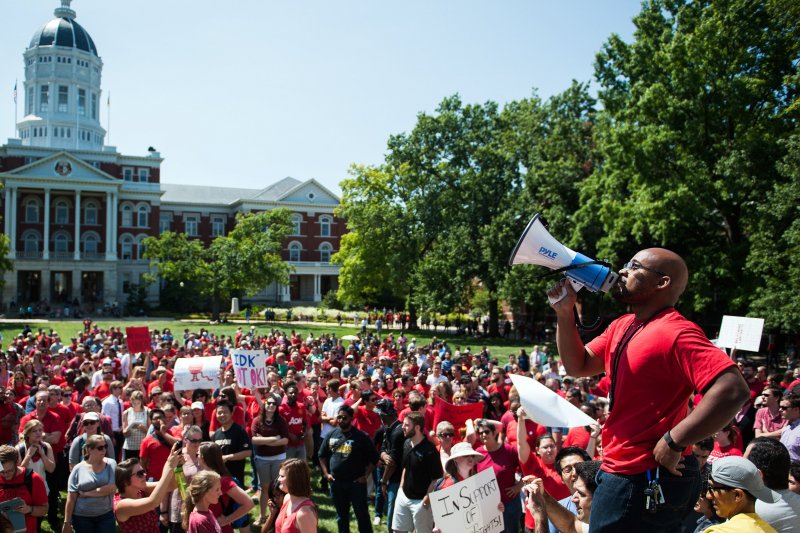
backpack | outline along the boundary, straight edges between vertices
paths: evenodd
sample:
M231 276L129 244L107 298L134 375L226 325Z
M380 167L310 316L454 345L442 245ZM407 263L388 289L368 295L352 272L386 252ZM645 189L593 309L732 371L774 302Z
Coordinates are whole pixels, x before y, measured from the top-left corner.
M24 471L23 483L19 483L5 484L0 485L0 489L7 489L25 487L30 495L33 496L32 489L32 478L34 471L28 468L25 468Z

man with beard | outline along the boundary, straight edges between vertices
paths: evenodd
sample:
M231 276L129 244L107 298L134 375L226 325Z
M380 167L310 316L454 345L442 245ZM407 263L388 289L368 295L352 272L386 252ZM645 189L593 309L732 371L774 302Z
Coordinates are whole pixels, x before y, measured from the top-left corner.
M574 320L573 310L577 297L570 284L563 280L547 293L553 299L562 298L552 305L557 315L557 341L559 353L569 375L578 377L595 375L605 372L611 377L609 416L603 428L603 463L598 477L591 523L593 532L620 531L672 532L679 529L681 521L697 500L700 488L698 463L691 453L691 444L713 434L730 421L749 397L748 386L733 362L709 341L701 329L673 309L688 283L688 269L680 256L666 249L653 248L639 251L620 271L620 278L611 292L617 300L630 306L631 313L613 321L601 335L584 346ZM646 493L652 484L658 484L667 501L653 509L646 505ZM688 400L695 390L703 394L702 402L687 416Z
M367 480L378 460L377 451L369 436L353 426L354 411L350 406L341 405L337 417L338 427L334 428L323 441L319 453L320 464L323 475L329 483L333 502L337 513L337 525L339 533L349 533L350 509L351 504L357 520L359 532L372 532L367 499Z
M279 414L286 420L289 431L288 437L289 441L286 450L287 459L295 458L306 461L305 435L309 427L310 418L305 403L298 401L299 389L297 383L293 381L289 381L284 385L285 397L279 407Z
M536 522L536 533L545 533L549 532L548 523L548 518L558 530L564 533L588 533L589 529L588 519L591 513L594 496L597 486L595 479L600 467L600 461L585 461L574 464L575 475L574 490L571 501L576 511L575 516L547 493L544 487L544 481L540 478L534 479L532 483L525 487L524 491L527 496L527 508L533 515Z
M432 490L437 480L444 475L439 453L436 448L425 436L425 418L420 412L411 412L405 415L402 426L406 440L403 447L402 463L403 471L401 476L400 487L395 504L394 515L392 519L392 528L395 533L415 531L417 533L432 533L433 519L428 495Z

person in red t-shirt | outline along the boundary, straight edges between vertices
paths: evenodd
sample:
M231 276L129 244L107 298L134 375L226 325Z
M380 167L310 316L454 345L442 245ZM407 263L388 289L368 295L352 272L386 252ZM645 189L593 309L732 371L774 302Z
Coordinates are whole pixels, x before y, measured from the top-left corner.
M592 376L605 372L611 377L610 414L603 428L603 460L590 521L593 531L648 528L651 533L677 531L684 516L690 512L699 495L699 469L690 445L712 434L730 421L749 397L749 387L729 357L710 342L702 330L673 309L688 284L688 269L680 256L666 249L652 248L638 252L619 272L620 278L609 290L615 299L629 306L631 313L613 321L601 335L584 345L575 323L573 311L577 296L570 283L563 280L547 292L557 317L557 344L559 354L568 374L577 377ZM669 500L652 514L645 509L645 496L642 487L647 484L648 473L652 477L659 473L662 492ZM688 401L695 390L704 394L703 402L688 415Z
M544 488L555 500L560 500L569 496L570 492L564 483L556 467L556 461L557 449L555 440L551 434L545 434L538 438L535 453L532 453L523 432L518 430L518 454L521 465L523 476L533 475L544 480ZM536 525L530 512L526 507L525 514L525 524L526 528L534 530ZM524 413L520 413L519 417L524 417Z
M63 433L62 422L58 415L48 410L49 404L49 393L46 391L41 391L36 394L35 409L30 413L22 417L18 429L20 435L25 425L29 420L36 419L42 422L44 428L45 436L43 440L53 446L54 452L63 450L64 446L61 442Z
M15 447L7 445L0 445L0 463L2 467L2 473L0 477L0 501L5 502L19 497L24 503L15 509L25 517L26 532L33 533L37 532L37 519L46 515L48 507L48 500L44 481L37 472L32 473L30 490L26 487L25 476L25 468L19 467L20 459L19 453Z
M305 436L309 428L309 416L306 407L302 402L298 401L298 385L294 382L287 382L284 387L285 391L285 397L279 407L279 413L287 423L289 431L288 437L289 441L286 448L286 453L287 459L295 458L303 460L306 460Z
M355 412L354 418L356 428L366 433L370 439L374 439L376 431L382 426L381 418L375 411L375 406L378 400L380 399L378 395L370 391L362 392L361 399L352 406Z
M150 421L155 431L143 439L140 450L140 463L146 472L148 479L155 480L159 479L162 471L171 451L171 445L179 439L167 440L168 432L165 427L165 416L163 410L159 409L152 409L149 414Z

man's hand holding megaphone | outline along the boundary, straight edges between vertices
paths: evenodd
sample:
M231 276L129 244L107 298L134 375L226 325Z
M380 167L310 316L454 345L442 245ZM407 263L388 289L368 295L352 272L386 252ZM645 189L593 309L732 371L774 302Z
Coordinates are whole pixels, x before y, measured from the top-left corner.
M571 318L573 315L573 310L577 300L577 293L574 288L572 283L566 278L562 278L546 292L551 305L559 317L562 313Z

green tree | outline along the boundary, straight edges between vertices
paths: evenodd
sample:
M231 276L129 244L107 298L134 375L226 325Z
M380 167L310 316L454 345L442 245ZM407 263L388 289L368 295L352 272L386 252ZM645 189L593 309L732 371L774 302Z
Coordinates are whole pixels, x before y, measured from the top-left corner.
M219 317L220 303L234 294L254 294L274 282L287 284L290 267L281 257L283 243L292 230L290 212L284 208L257 213L238 214L235 228L226 236L217 237L207 248L197 239L188 239L185 235L167 231L158 237L148 237L144 242L146 249L144 257L156 261L157 275L168 282L189 284L212 301L212 312L215 319Z
M0 234L0 290L5 286L5 273L13 268L13 263L8 257L10 250L10 241L7 235L3 234ZM2 217L0 217L0 222L2 222ZM2 191L1 186L0 191Z
M712 318L724 312L743 313L761 281L744 273L750 250L749 236L758 223L758 205L784 178L775 166L785 155L783 140L796 129L797 114L789 109L796 101L798 90L796 72L800 39L796 23L789 27L776 5L784 3L751 0L707 1L648 0L634 20L636 27L634 42L626 43L614 34L597 55L596 72L603 109L596 136L603 163L581 189L581 207L577 217L579 234L602 229L597 243L599 254L620 262L643 246L660 245L674 249L685 257L692 273L686 305Z

